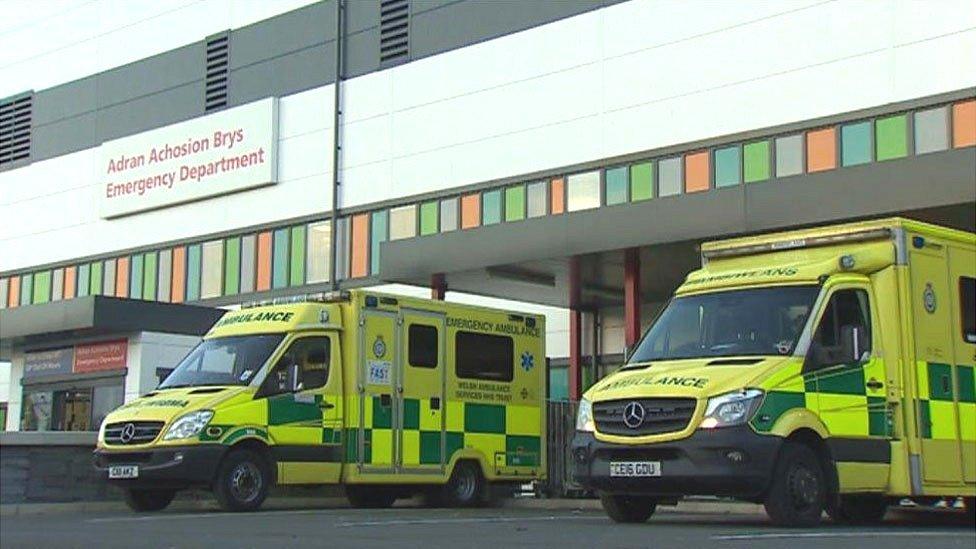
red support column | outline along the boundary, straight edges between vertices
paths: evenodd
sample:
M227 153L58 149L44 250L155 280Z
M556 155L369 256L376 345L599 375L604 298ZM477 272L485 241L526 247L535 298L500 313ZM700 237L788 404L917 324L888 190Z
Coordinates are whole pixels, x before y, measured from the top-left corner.
M569 294L570 316L570 352L568 373L569 399L578 401L581 397L583 391L582 386L582 318L580 308L580 300L581 290L579 257L574 256L569 259Z
M444 301L447 289L446 276L442 273L436 273L431 276L431 299Z
M640 263L639 248L631 248L624 251L624 288L625 344L631 350L637 343L640 337L641 322L640 303Z

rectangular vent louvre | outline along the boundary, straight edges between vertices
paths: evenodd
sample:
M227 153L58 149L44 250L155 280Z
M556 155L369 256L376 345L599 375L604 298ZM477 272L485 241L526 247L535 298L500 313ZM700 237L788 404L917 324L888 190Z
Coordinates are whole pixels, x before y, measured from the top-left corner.
M380 0L380 63L383 64L406 60L409 53L409 0Z
M227 103L229 80L229 42L230 36L228 32L207 39L206 48L205 106L205 111L207 112L226 107Z
M0 167L12 164L19 161L28 159L30 155L31 143L32 102L33 94L30 94L0 102Z

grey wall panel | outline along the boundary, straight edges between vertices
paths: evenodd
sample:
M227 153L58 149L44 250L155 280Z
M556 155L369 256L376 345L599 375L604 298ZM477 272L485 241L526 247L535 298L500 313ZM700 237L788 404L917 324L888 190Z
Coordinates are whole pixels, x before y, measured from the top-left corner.
M92 76L49 89L36 92L33 103L32 122L35 127L90 113L95 110L98 86L96 77Z
M189 119L203 114L204 85L201 80L148 96L100 109L98 115L98 143L138 133Z
M335 30L335 9L331 2L324 2L310 5L255 24L232 31L231 48L231 69L234 69L288 55L306 48L334 40Z
M89 148L97 141L96 135L97 127L97 114L94 110L90 112L74 117L57 121L41 126L32 127L32 160L37 161Z
M292 53L282 57L256 63L235 70L230 74L229 107L236 106L267 97L287 95L319 86L326 80L331 80L334 69L334 49L331 43Z
M103 108L140 98L202 79L204 75L203 69L205 58L204 42L199 42L176 49L98 74L98 107Z

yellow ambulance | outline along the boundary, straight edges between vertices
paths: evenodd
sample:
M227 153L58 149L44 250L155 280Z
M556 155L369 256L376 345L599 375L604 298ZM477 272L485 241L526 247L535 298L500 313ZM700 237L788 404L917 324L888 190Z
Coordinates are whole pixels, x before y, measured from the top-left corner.
M319 296L303 302L252 307L226 313L157 389L114 410L101 425L94 466L112 483L123 488L130 508L146 512L165 508L180 488L210 487L223 508L234 511L257 510L273 485L342 484L353 506L387 507L397 498L422 493L438 504L469 507L486 501L501 488L546 477L546 466L544 317L464 305L357 290Z
M702 247L702 269L690 273L619 370L587 390L579 407L577 431L571 450L575 477L585 486L599 492L606 513L619 523L647 521L659 504L672 504L687 495L718 495L763 503L771 519L780 525L810 526L818 523L824 510L838 522L879 522L892 500L908 496L923 501L963 497L972 518L976 479L976 235L910 220L893 218L706 243Z

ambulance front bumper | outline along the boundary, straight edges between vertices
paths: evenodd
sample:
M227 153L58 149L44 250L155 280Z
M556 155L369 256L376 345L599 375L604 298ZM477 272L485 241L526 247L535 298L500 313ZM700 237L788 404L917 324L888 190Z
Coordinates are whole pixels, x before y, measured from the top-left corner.
M748 499L760 497L767 489L782 440L780 437L759 435L746 426L698 431L688 438L664 443L635 445L607 443L596 440L592 432L576 433L571 448L572 470L577 481L586 489L609 493L671 497L695 495L727 496ZM660 476L623 477L610 475L612 462L656 462L660 464Z
M148 487L157 488L183 488L193 486L205 486L210 484L226 448L218 444L202 444L132 451L98 449L93 452L93 464L96 470L113 485L130 488ZM135 478L109 479L109 469L113 466L137 466L139 475Z

